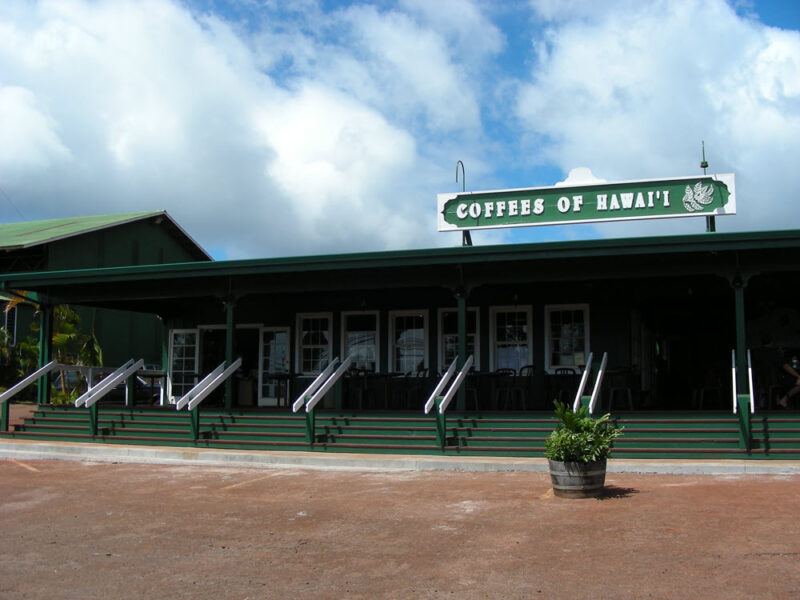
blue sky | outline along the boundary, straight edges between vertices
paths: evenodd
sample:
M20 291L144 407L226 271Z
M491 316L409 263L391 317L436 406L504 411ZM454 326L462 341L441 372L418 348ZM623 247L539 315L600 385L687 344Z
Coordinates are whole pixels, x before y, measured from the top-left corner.
M509 0L403 0L380 2L245 0L15 0L0 3L0 218L6 221L165 208L218 259L456 245L459 235L436 233L436 193L461 189L454 179L456 160L464 160L468 190L552 185L580 166L607 180L683 176L699 172L700 141L705 139L711 172L736 172L738 215L717 219L719 231L799 228L797 160L800 148L800 2L706 0ZM677 220L477 232L476 244L697 232L705 229L701 218Z

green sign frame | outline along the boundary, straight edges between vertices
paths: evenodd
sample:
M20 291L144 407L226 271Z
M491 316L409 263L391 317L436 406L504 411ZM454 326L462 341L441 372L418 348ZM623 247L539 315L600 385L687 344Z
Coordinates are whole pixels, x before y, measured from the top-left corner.
M735 178L733 173L674 178L557 186L503 190L438 194L438 231L451 231L515 227L684 217L732 215L736 213Z

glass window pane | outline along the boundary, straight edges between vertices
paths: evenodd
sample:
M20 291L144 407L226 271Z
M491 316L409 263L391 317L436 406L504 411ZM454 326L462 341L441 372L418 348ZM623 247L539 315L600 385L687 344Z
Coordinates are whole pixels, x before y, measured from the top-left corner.
M425 340L425 318L420 314L415 315L398 315L394 317L392 365L393 371L404 372L414 372L424 368Z

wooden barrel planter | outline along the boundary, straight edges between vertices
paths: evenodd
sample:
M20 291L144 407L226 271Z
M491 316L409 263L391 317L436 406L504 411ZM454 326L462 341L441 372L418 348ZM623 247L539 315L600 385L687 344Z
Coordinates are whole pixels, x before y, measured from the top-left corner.
M551 480L555 496L574 498L586 498L599 496L603 493L606 471L606 459L589 463L549 461Z

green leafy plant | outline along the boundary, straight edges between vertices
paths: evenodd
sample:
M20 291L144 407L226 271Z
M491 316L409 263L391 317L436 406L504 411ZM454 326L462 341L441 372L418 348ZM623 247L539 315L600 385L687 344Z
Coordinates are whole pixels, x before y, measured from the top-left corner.
M72 405L79 396L79 390L76 388L72 389L68 388L64 391L64 389L59 389L55 388L51 394L50 402L54 405Z
M52 340L52 359L63 364L91 366L103 366L103 353L94 331L93 322L90 333L84 333L78 312L66 305L54 306ZM40 325L38 319L33 319L28 336L12 346L7 333L0 327L0 383L9 386L37 369L39 365L38 337ZM69 377L66 372L60 371L53 378L51 401L55 404L65 404L74 401L80 389L85 388L83 376ZM23 291L6 303L5 311L22 304L34 304L27 301ZM35 389L30 387L21 398L32 399ZM36 307L35 315L40 310Z
M614 440L622 434L622 428L614 425L611 421L610 413L595 419L589 413L588 408L582 406L576 411L572 411L565 403L555 402L555 415L559 421L555 429L545 441L545 456L552 461L589 463L607 458L613 447Z

